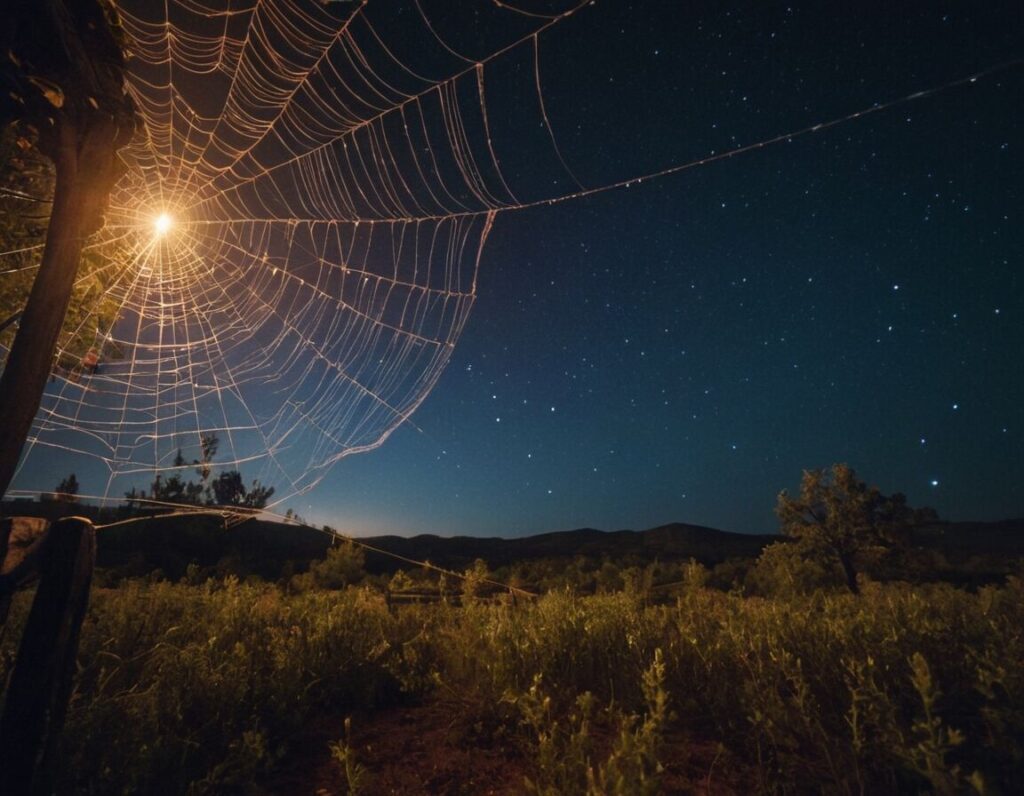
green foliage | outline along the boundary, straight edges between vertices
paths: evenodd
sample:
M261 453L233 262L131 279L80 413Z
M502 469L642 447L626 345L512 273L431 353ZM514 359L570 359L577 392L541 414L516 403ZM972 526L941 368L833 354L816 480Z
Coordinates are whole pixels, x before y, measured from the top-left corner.
M54 180L52 166L33 150L27 140L20 138L10 129L4 129L0 135L0 250L13 252L3 258L0 274L0 321L5 321L21 311L25 305L41 254L40 245L44 239L49 215L49 198L53 193ZM17 327L12 324L0 331L0 345L9 348Z
M682 568L682 582L685 595L690 596L697 594L707 585L710 579L710 573L708 569L694 559L691 558Z
M365 552L350 540L345 540L328 548L325 559L312 563L309 572L293 577L292 586L300 590L307 590L312 588L331 589L341 589L351 585L357 585L365 579Z
M414 583L407 573L403 570L399 569L394 574L390 580L388 586L389 592L402 593L410 591L414 588Z
M256 509L265 507L269 499L274 494L275 488L263 486L257 480L253 481L252 486L247 489L238 470L231 470L220 474L210 482L216 505L237 506Z
M854 470L845 464L834 464L830 470L808 470L803 473L799 497L793 499L784 491L779 495L776 510L782 533L793 541L790 547L776 551L776 555L788 551L793 555L815 558L824 566L838 564L844 574L847 587L854 593L858 592L857 574L868 562L880 560L887 552L906 545L914 521L921 516L908 507L902 493L886 496L858 479ZM933 518L935 512L928 512L928 518Z
M964 791L966 783L957 764L950 764L949 757L955 748L964 742L964 736L957 730L947 726L937 714L937 708L941 693L931 674L927 661L920 653L916 652L910 657L911 682L922 703L922 713L912 726L911 743L901 745L901 751L906 762L926 780L935 793L952 795ZM984 782L979 773L972 778L977 783Z
M837 566L807 553L792 542L777 542L766 547L745 578L744 584L749 593L764 596L806 595L821 589L833 589L842 582L842 574Z
M395 671L412 680L418 665L402 652L407 642L425 632L422 616L389 614L382 598L364 590L311 593L289 598L270 585L243 585L230 580L196 586L135 582L115 590L95 589L82 634L79 656L80 666L66 724L58 792L153 793L224 792L264 774L285 753L289 741L314 714L338 710L364 709L396 700L403 692ZM10 627L2 642L0 676L6 678L18 634ZM27 611L27 594L19 594L12 619L19 625Z
M200 457L191 462L200 478L198 482L183 479L182 471L190 466L181 449L177 453L172 465L176 472L166 477L158 472L151 483L149 492L132 487L125 495L128 505L143 504L147 500L163 503L179 503L193 505L215 505L257 509L265 508L275 491L274 487L262 486L258 480L253 481L251 487L246 488L241 473L237 470L227 470L212 478L213 460L219 448L219 440L216 435L203 435L199 441Z
M695 743L715 748L740 792L1014 792L1024 767L1024 584L1018 577L973 593L948 586L867 583L857 597L838 589L764 599L702 588L693 569L685 595L666 605L651 605L641 594L624 592L581 596L562 589L532 601L473 599L460 608L447 602L389 608L383 596L365 587L286 593L274 585L208 581L197 585L129 581L117 589L95 589L83 632L75 690L68 716L58 777L61 792L237 792L266 777L288 752L289 743L315 716L358 713L371 722L373 707L431 695L451 701L452 732L522 750L532 793L655 793L668 788L699 789L708 769L688 768ZM0 641L0 677L6 677L30 595L18 594L9 628ZM331 748L352 790L365 784L350 735Z
M41 259L50 213L50 203L55 183L53 167L34 147L30 138L18 134L12 127L0 129L0 250L9 252L0 263L0 323L11 319L24 309ZM75 287L68 307L59 342L60 355L55 365L70 378L82 378L90 372L82 361L91 348L101 353L100 359L120 356L120 351L107 337L117 317L119 307L107 290L117 277L116 263L123 258L123 251L115 244L87 249L82 256ZM0 346L9 349L17 329L15 322L0 330Z
M368 772L364 766L357 762L355 752L351 740L351 717L347 717L344 722L345 738L340 741L330 742L329 747L332 758L341 766L345 777L344 784L346 788L345 792L351 796L357 796L361 791Z
M472 567L466 570L461 580L463 597L471 600L482 595L490 575L487 564L483 559L477 558Z
M595 769L590 770L588 778L588 793L602 796L611 794L650 796L660 793L661 755L662 737L669 719L668 695L664 687L665 667L661 650L656 648L654 660L649 669L643 673L642 686L646 710L642 717L630 716L623 719L618 736L607 759Z
M66 499L70 500L77 496L79 489L79 483L75 474L71 474L59 482L55 490L56 493Z
M509 693L504 699L513 704L519 713L526 736L525 740L532 754L536 771L534 777L527 777L524 782L526 790L539 796L552 796L585 792L586 781L590 774L593 740L590 729L594 707L594 696L587 691L577 697L575 707L562 722L553 714L551 697L544 694L542 674L537 674L529 689L521 694Z

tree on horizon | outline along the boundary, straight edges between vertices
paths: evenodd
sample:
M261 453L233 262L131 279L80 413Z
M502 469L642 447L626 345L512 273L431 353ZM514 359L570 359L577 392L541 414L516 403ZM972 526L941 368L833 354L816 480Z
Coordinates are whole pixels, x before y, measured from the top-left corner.
M780 532L790 540L785 546L791 555L804 556L824 564L837 564L842 571L846 586L852 594L859 594L858 575L865 565L888 553L903 549L909 544L911 528L936 516L933 509L914 510L909 507L903 494L883 495L879 489L859 480L854 470L848 464L836 463L829 469L804 470L798 497L792 497L784 490L779 494L775 512L780 522Z
M57 495L72 502L77 497L80 487L75 473L71 473L65 478L60 481L55 490Z
M124 494L130 506L148 500L159 503L176 503L198 506L232 506L251 509L263 509L275 491L275 487L262 485L257 479L247 489L239 469L225 470L213 478L214 459L219 447L219 438L212 434L203 436L200 441L200 459L194 459L191 464L199 477L200 481L184 480L182 471L190 466L181 449L178 450L172 465L176 472L166 477L161 473L156 473L148 491L133 488Z

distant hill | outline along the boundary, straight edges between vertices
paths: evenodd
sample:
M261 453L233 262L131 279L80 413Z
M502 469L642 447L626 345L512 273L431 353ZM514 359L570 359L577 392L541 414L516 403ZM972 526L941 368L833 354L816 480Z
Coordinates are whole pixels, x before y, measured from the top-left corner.
M642 565L657 560L667 563L693 558L710 567L730 559L751 559L778 536L739 534L701 526L675 523L640 531L620 530L607 532L588 528L516 538L422 535L411 537L388 536L368 537L357 540L381 552L367 551L365 568L376 575L416 566L393 557L430 562L447 569L464 570L480 557L493 569L514 563L548 559L571 561L577 557ZM313 528L253 519L226 530L215 515L159 516L101 529L98 534L98 565L128 575L143 575L158 569L171 579L181 578L189 564L275 579L289 571L304 571L312 561L323 558L333 537ZM936 523L916 530L914 544L942 552L952 562L963 562L975 557L1024 557L1024 518L997 522ZM5 504L8 513L29 506ZM62 507L63 514L82 507ZM100 523L114 518L100 517Z
M685 560L692 557L708 565L736 557L755 557L774 537L737 534L699 526L674 524L643 531L622 530L611 532L583 529L510 539L422 535L411 537L387 536L361 538L357 540L372 548L366 555L366 569L372 573L389 573L414 566L393 556L432 563L445 568L463 570L481 557L493 568L521 561L543 559L608 558L640 562ZM311 528L254 519L226 530L215 516L158 517L103 529L98 534L98 566L140 574L160 568L168 577L180 577L190 562L205 568L223 564L235 571L251 572L267 578L277 578L287 560L298 570L306 569L311 561L322 558L332 541L328 534Z
M557 558L571 559L580 556L599 560L605 557L642 562L687 560L692 557L710 566L730 558L757 556L765 545L774 540L774 536L737 534L699 526L675 523L643 531L622 530L607 532L594 529L581 529L516 538L441 537L433 535L421 535L409 538L394 536L372 537L361 541L385 551L455 569L465 569L477 558L482 558L493 568L524 561ZM373 552L367 554L367 569L394 569L389 557Z
M1004 555L1008 557L1024 557L1024 517L992 522L938 522L916 529L912 541L917 545L939 550L952 559L980 555Z
M729 559L755 558L766 545L780 538L773 535L746 535L700 526L676 523L641 531L621 530L607 532L588 528L516 538L423 535L403 537L393 535L363 538L357 540L381 552L367 551L366 569L373 574L390 573L415 566L392 557L397 556L462 571L480 557L493 569L514 563L550 559L572 560L580 556L599 561L604 558L641 565L658 560L668 563L693 558L710 567ZM159 518L105 529L99 535L98 553L100 566L137 568L142 573L159 567L170 577L179 577L190 562L206 567L227 563L232 571L252 572L266 578L277 578L288 560L297 571L305 570L311 561L322 558L331 543L330 535L310 528L256 520L225 530L214 517ZM952 561L965 561L974 556L1024 557L1024 519L989 523L938 523L917 530L913 543L942 552Z

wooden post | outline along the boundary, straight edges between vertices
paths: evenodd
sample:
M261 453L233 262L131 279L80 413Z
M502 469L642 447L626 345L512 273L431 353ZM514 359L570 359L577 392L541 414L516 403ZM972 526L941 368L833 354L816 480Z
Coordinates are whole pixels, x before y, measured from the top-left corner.
M54 756L65 718L75 665L80 629L87 605L95 558L95 530L88 518L70 517L56 521L41 540L30 565L38 567L40 579L8 686L3 714L0 718L0 794L15 796L50 792L55 763ZM23 567L0 584L8 588L27 574Z
M0 570L1 572L8 553L10 538L13 532L13 520L8 517L0 517ZM11 592L0 589L0 628L5 624L8 616L11 600Z

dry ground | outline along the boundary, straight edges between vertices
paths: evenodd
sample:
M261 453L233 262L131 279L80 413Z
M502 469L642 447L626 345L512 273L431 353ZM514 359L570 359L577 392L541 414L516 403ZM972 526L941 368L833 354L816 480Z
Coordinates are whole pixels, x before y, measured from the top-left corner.
M523 780L533 772L514 741L494 742L468 737L457 716L458 705L437 699L415 705L381 710L371 715L352 717L352 744L357 762L366 769L359 791L363 796L517 796L526 792ZM303 738L297 739L276 774L264 784L265 792L287 796L342 796L348 792L343 767L330 755L329 742L344 739L344 717L325 718L309 726ZM735 794L748 792L746 785L726 763L716 744L689 742L682 738L667 738L668 758L677 761L667 766L662 781L664 794Z

